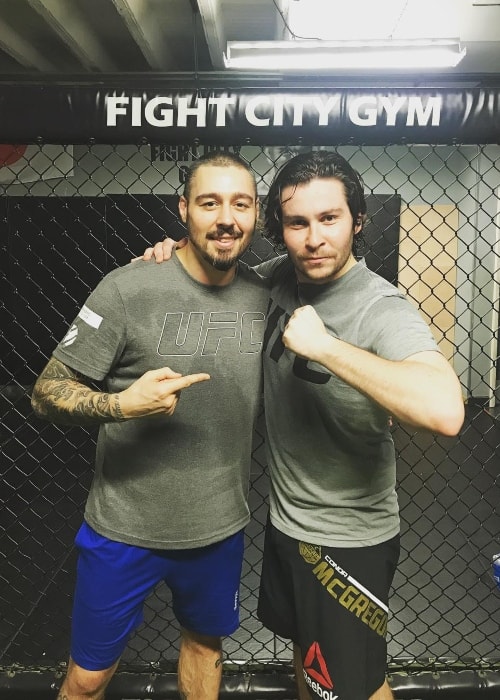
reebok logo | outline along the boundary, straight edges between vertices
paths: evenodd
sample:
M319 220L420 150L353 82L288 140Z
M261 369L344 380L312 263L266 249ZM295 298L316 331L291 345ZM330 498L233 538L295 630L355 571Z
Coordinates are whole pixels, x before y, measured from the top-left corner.
M314 641L309 649L304 660L304 669L308 674L327 688L332 690L333 686L333 683L328 672L327 668L318 643ZM318 669L314 668L314 664L318 667Z
M312 691L324 700L338 700L339 696L331 692L334 686L329 673L318 643L313 642L306 655L303 664L303 672L305 681Z

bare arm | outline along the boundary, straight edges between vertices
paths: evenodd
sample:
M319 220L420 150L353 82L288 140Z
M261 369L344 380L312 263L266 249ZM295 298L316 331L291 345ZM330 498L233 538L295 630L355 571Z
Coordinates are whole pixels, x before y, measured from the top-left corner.
M119 401L119 395L95 391L85 384L82 376L58 360L52 357L36 382L32 394L32 407L37 415L51 422L76 425L90 425L105 422L124 420Z
M183 376L167 367L147 372L122 392L110 393L94 390L85 384L83 377L60 361L52 357L34 385L31 402L34 410L38 416L54 423L72 425L99 425L106 422L118 422L133 418L162 413L168 415L173 415L179 399L181 390L195 383L209 379L209 375L204 373Z
M402 361L390 361L347 343L328 334L322 321L311 306L305 306L294 312L283 334L283 341L286 347L301 356L321 364L344 381L380 405L400 421L445 435L456 435L461 428L464 418L464 404L459 381L446 359L439 352L431 351L417 353Z

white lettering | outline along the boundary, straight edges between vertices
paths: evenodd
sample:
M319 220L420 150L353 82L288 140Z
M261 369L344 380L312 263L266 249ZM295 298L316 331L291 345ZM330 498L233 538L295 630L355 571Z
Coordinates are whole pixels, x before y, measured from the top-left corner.
M142 103L142 99L139 97L132 97L132 113L131 126L141 126L142 120L141 122L142 111L141 113Z
M331 111L338 104L340 100L340 96L329 97L325 104L323 100L318 97L313 97L313 103L317 110L319 115L318 126L328 126L328 118Z
M353 100L352 101L349 106L349 117L354 124L360 126L374 126L377 122L377 99L374 95L373 97L360 97ZM369 103L375 105L375 107L368 107ZM360 112L363 108L363 113Z
M349 575L346 571L337 564L329 555L325 555L325 560L335 569L342 575L347 578Z
M187 126L187 116L196 116L196 127L206 127L206 98L198 98L197 103L194 107L189 107L188 104L191 100L185 97L180 97L178 101L178 111L177 126Z
M321 687L319 683L311 680L310 676L306 672L304 668L303 671L304 678L307 684L317 695L325 700L339 700L339 695L334 695L332 691L326 690Z
M145 118L147 122L153 126L172 126L173 122L173 113L171 109L160 109L158 110L161 117L156 117L154 111L162 105L167 105L170 107L172 104L172 98L160 97L158 96L147 102L145 106Z
M124 105L128 105L129 101L129 97L108 96L106 100L107 117L106 126L116 126L117 120L117 115L126 115L127 111Z
M380 102L387 115L386 126L394 126L396 122L396 116L399 111L406 101L406 97L400 97L393 101L387 97L381 97Z
M307 104L307 100L304 98L295 98L291 101L293 108L293 126L302 126L303 122L303 115L304 105Z
M270 118L258 118L255 113L256 109L261 105L269 106L269 99L261 96L257 96L250 99L247 104L245 110L245 117L249 123L255 126L269 126Z
M439 95L424 99L418 96L361 95L347 101L347 114L341 113L340 105L342 98L340 94L303 96L299 95L288 96L283 94L265 95L259 94L248 98L245 103L245 118L249 125L256 127L285 126L301 127L306 123L320 127L329 126L332 121L350 121L354 126L371 127L381 124L391 128L397 124L398 116L406 114L406 126L439 126L440 122L442 99ZM144 122L155 127L185 127L189 124L199 128L207 127L209 105L213 108L210 112L211 125L219 128L227 126L228 107L238 104L237 96L220 95L207 98L193 96L175 97L156 96L147 101L141 96L126 97L114 95L106 97L106 126L115 127L120 118L127 117L131 127L142 126ZM404 123L404 115L399 118Z
M273 126L283 126L284 110L284 96L280 95L276 95L274 102L273 121Z
M414 96L410 96L408 102L408 112L406 124L409 126L414 126L416 121L419 126L425 126L428 124L430 116L432 117L431 122L431 126L439 126L440 122L441 102L441 98L438 96L429 98L426 107L424 107L421 98Z
M234 97L213 97L209 98L209 105L216 105L216 127L226 127L226 107L229 105L235 104L236 100Z

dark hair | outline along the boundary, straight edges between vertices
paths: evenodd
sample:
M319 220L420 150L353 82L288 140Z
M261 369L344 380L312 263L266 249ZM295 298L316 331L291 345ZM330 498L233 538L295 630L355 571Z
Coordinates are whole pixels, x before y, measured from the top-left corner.
M336 178L343 184L349 209L353 219L354 224L363 224L366 218L366 203L361 176L352 167L345 158L333 151L320 150L312 152L300 154L292 158L283 165L274 178L266 198L264 217L265 234L279 251L285 248L283 236L282 215L282 192L287 187L296 187L316 179ZM356 253L360 243L360 233L354 237L353 252Z
M197 171L202 165L209 165L219 167L229 167L233 166L240 167L246 170L251 176L255 186L255 192L257 192L257 188L254 174L248 163L235 153L222 151L212 151L195 161L188 170L186 179L184 184L183 195L188 201L189 199L192 182Z

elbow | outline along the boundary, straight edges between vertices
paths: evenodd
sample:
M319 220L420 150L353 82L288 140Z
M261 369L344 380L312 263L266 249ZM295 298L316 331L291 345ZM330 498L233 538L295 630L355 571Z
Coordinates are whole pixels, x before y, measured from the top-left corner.
M435 424L432 431L447 437L453 437L457 436L463 425L465 417L465 411L463 399L461 398L459 402L456 402L452 405L443 408L435 417Z
M32 394L31 401L31 406L34 413L37 417L43 417L42 410L41 412L41 407L35 395L36 394Z
M33 411L36 416L40 418L44 418L45 414L43 404L43 402L41 401L37 391L37 384L36 382L32 390L31 401L31 406Z

